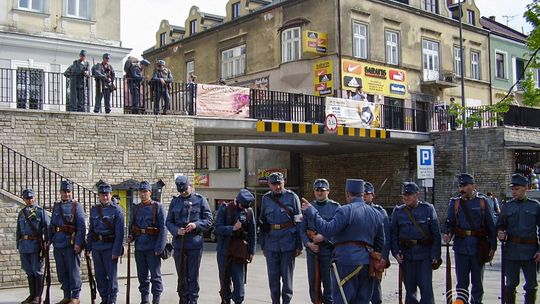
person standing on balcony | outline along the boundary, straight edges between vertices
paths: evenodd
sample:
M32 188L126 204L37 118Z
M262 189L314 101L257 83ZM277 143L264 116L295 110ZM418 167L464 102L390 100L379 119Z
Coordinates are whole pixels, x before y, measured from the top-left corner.
M163 97L164 102L164 106L162 110L162 114L166 116L166 111L170 109L170 96L169 91L172 84L173 78L170 70L165 67L165 60L158 60L156 69L154 71L151 80L151 85L153 89L154 97L154 115L158 115L160 111L160 102Z
M86 101L86 97L88 86L89 68L89 64L86 60L86 56L87 54L86 50L81 50L79 54L79 59L74 61L66 70L63 75L69 79L70 93L70 97L67 106L67 110L70 111L85 112Z
M195 107L195 103L197 92L197 84L196 82L197 76L192 73L191 73L189 77L187 85L188 97L188 102L192 105L190 106L188 106L188 108L192 106L193 106L193 109Z
M111 98L111 94L116 88L114 84L115 78L115 73L113 67L109 64L110 56L109 52L102 55L103 62L98 63L92 67L92 74L95 79L96 94L95 99L94 113L99 113L101 110L101 100L104 99L105 111L106 113L110 113L111 109L111 105L110 102Z
M79 298L81 287L80 258L80 254L83 248L86 231L86 227L84 211L82 205L72 199L73 183L70 181L62 181L60 187L60 194L61 200L54 204L52 211L50 230L49 234L54 248L54 256L58 276L63 292L63 299L57 304L80 304Z
M301 254L302 250L302 244L300 236L300 224L302 220L302 215L298 196L290 190L284 188L284 176L278 172L274 172L268 176L268 183L271 190L263 196L262 201L260 220L261 224L261 248L266 259L269 285L273 304L281 303L286 304L290 303L293 295L293 278L295 258Z
M17 248L20 254L21 266L27 276L30 294L21 304L40 304L43 289L44 267L44 257L48 250L47 241L48 243L48 232L50 221L49 217L43 208L36 203L34 190L30 189L25 189L22 193L22 197L26 205L18 214L16 234Z
M350 99L360 101L367 101L367 94L364 92L363 91L361 86L359 87L357 87L355 93L354 91L354 95L352 95Z
M145 80L144 71L150 64L149 60L144 59L140 62L134 63L127 69L126 76L130 93L132 100L132 107L131 114L139 114L141 105L140 101L141 99L141 83Z

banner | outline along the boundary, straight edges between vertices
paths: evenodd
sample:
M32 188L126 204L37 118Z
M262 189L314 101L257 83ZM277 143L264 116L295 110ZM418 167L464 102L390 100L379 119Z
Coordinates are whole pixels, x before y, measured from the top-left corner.
M332 95L333 91L333 62L334 61L330 60L315 63L313 67L314 77L314 91L316 96Z
M380 105L377 105L368 101L357 101L357 100L326 97L326 115L333 114L337 117L338 125L344 125L348 127L379 128L381 125L381 109Z
M209 186L209 174L207 173L199 173L195 172L194 175L194 180L193 185L196 186Z
M245 118L249 117L249 99L250 89L248 88L224 86L200 84L198 84L197 89L196 110L197 116L223 117L234 118Z
M368 94L379 95L400 99L410 99L409 93L407 89L406 74L404 70L392 68L351 60L342 60L341 68L342 70L342 90L348 90L355 91L357 87L362 87L362 90Z
M306 30L303 33L303 52L313 53L318 54L326 54L327 50L328 42L327 33Z

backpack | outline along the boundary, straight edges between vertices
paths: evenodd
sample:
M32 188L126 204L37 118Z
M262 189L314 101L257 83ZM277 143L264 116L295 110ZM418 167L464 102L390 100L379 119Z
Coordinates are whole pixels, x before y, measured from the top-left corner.
M124 71L127 77L128 76L129 78L129 73L133 65L139 62L137 58L135 57L129 56L124 64Z

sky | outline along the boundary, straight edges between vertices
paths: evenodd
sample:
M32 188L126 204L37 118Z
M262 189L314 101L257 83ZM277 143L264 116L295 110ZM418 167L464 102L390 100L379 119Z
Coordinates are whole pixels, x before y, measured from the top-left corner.
M189 10L193 5L197 5L201 11L224 16L226 0L121 0L121 38L123 47L132 48L130 55L135 56L140 58L143 51L151 47L155 44L155 35L162 20L167 19L171 25L184 26L184 22L189 14ZM521 32L527 33L533 28L524 20L523 15L527 4L532 2L532 0L475 0L476 6L477 4L483 17L495 16L497 21L507 25Z

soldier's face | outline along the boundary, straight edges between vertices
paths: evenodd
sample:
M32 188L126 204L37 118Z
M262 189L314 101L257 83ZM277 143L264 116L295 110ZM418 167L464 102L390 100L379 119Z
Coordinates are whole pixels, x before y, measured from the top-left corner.
M314 190L314 195L317 201L323 201L328 199L329 191L330 190L325 190L321 188L318 188Z
M511 187L512 197L515 199L523 199L525 196L527 189L525 186L513 186Z
M471 197L474 191L474 185L472 184L464 184L459 186L459 192L463 195L467 197Z
M140 190L139 193L139 197L143 203L144 202L150 200L151 195L151 191L145 190Z
M372 193L364 193L364 201L367 203L371 203L373 202L374 194Z
M181 192L180 193L181 196L184 197L189 197L191 195L192 189L191 184L185 191Z
M32 198L24 199L23 199L26 205L28 206L33 205L33 204L35 200L35 199L33 196Z
M111 197L112 197L111 193L106 192L104 193L99 193L99 199L101 203L106 203L110 201L111 201Z
M269 186L272 192L277 194L281 194L283 191L283 189L284 183L280 182L282 183L269 183Z
M61 200L66 201L70 199L71 199L72 195L72 192L70 191L60 191L61 199Z
M419 193L417 192L415 193L406 193L402 195L402 199L405 205L409 207L411 207L415 206L417 202L419 197Z

